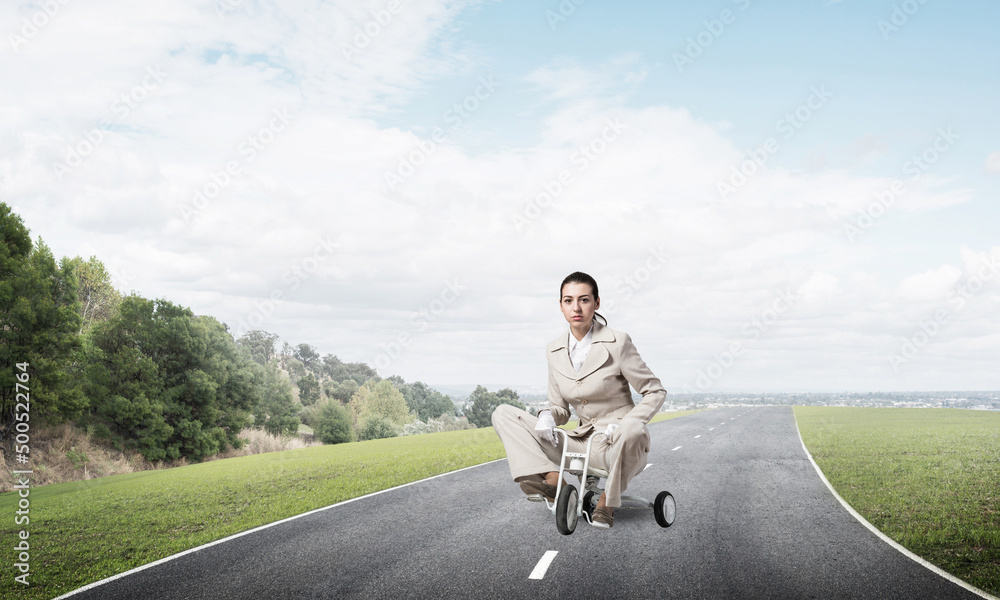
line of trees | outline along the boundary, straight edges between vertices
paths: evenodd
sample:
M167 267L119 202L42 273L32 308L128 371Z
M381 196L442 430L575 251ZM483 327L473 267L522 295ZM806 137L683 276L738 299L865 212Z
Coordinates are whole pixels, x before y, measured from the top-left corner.
M345 363L333 355L321 356L317 349L306 343L293 347L286 343L274 359L288 375L297 392L301 408L299 413L302 423L313 428L316 436L326 443L384 438L399 435L468 428L468 420L458 418L458 411L450 398L420 382L408 383L398 376L382 379L373 368L363 363ZM249 332L239 343L260 347L276 342L276 337L262 332ZM259 349L255 354L261 356L266 353Z
M467 417L462 417L450 398L420 382L408 383L397 375L384 380L367 364L344 362L307 344L277 346L279 336L265 331L250 331L235 340L225 324L163 299L151 300L135 294L123 295L114 287L110 273L96 257L56 260L41 238L33 244L27 228L5 203L0 203L0 441L8 445L15 422L15 364L30 364L30 423L73 422L121 449L134 449L150 460L186 458L197 461L243 443L238 434L249 426L278 435L296 433L304 423L326 444L490 425L489 414L502 401L523 407L513 389L491 393L480 385L464 404Z

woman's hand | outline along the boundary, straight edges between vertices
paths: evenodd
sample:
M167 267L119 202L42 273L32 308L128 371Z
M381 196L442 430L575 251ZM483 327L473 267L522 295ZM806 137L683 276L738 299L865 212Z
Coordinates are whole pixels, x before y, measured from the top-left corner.
M549 410L543 410L538 413L538 418L535 429L541 439L548 441L555 447L558 445L558 435L555 430L556 426L554 419Z

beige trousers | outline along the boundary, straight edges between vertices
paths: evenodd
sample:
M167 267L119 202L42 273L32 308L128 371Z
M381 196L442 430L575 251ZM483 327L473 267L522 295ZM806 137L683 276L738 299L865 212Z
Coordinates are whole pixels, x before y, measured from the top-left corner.
M563 439L568 439L570 452L586 452L587 438L559 437L559 445L555 447L549 442L540 439L534 429L538 419L523 410L507 404L501 404L492 415L493 426L504 445L512 478L517 482L528 480L541 480L546 472L559 471L562 452ZM645 424L635 418L625 418L609 438L602 433L595 433L590 455L590 466L609 472L605 487L605 504L609 507L621 506L621 496L630 480L645 468L650 438Z

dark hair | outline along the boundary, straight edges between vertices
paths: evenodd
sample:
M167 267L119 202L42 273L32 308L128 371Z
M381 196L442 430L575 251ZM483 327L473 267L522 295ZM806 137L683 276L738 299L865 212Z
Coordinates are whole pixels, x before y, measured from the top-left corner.
M593 277L588 274L578 271L576 271L567 276L562 282L560 286L560 300L562 296L562 291L565 286L570 283L582 283L590 286L595 300L599 300L600 296L597 282ZM600 318L607 326L607 319L602 315L595 312L595 317Z

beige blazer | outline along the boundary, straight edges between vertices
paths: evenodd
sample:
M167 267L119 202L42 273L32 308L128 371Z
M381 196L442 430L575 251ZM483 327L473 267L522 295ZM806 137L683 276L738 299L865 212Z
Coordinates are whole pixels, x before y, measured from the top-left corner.
M548 344L546 351L549 377L548 386L549 409L557 425L565 424L569 419L571 405L580 419L580 424L569 435L573 437L587 437L592 431L603 432L608 423L618 423L624 418L634 418L646 423L659 411L666 397L666 392L659 381L642 360L628 334L610 328L595 320L592 335L592 344L579 374L573 369L568 350L569 332L563 334ZM632 402L630 385L643 396L639 405Z

